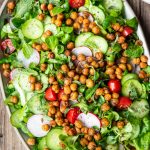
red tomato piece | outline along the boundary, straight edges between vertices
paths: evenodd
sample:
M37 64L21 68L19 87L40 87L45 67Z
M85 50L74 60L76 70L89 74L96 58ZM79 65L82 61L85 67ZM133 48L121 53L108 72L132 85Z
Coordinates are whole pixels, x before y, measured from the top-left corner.
M69 0L69 5L73 8L78 8L84 5L85 4L85 0Z
M130 98L126 97L121 97L120 96L119 101L117 105L118 108L121 109L125 109L129 107L132 103L132 100Z
M119 80L115 79L111 79L110 81L109 79L108 86L111 92L119 93L121 89L121 84Z
M126 26L125 28L124 26L124 29L122 33L124 37L126 37L132 34L133 33L133 29L130 27Z
M11 40L12 39L8 39L4 40L1 44L1 48L4 52L7 48L9 48L9 52L8 53L12 54L10 53L14 52L15 48L13 45L13 44Z
M58 94L58 100L61 101L62 100L62 96L64 93L64 89L61 89Z
M51 87L49 87L45 92L45 99L51 101L53 101L57 100L57 94L53 91Z
M78 116L81 112L79 108L77 107L73 108L71 108L68 112L66 118L67 116L68 121L72 124L74 124L77 119Z

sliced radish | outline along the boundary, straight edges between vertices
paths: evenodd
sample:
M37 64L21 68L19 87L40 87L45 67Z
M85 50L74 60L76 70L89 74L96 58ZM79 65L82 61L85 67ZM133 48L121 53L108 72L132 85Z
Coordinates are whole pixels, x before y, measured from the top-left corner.
M80 114L79 115L77 119L81 121L84 125L85 126L89 128L91 128L95 126L96 127L100 128L101 126L99 118L95 115L91 113L86 113L88 114L82 113Z
M19 74L21 70L20 68L16 68L18 69L13 69L10 73L10 80L13 80L18 74L19 76Z
M41 137L46 136L49 131L48 129L48 131L44 131L42 128L42 125L46 124L50 124L49 123L51 119L51 118L48 117L43 115L34 115L30 117L27 123L27 127L29 130L33 135L33 136L37 137Z
M91 22L95 21L94 20L93 16L88 12L86 11L82 11L84 12L81 12L77 15L81 16L85 17L83 16L88 16L88 20Z
M86 56L92 56L92 51L87 47L76 47L78 48L74 48L72 51L72 53L78 56L80 54L82 54Z
M38 65L40 61L40 56L38 52L34 49L32 54L29 59L25 58L24 54L23 54L22 50L18 52L17 59L21 62L22 62L25 68L28 68L31 63L35 63L33 64Z

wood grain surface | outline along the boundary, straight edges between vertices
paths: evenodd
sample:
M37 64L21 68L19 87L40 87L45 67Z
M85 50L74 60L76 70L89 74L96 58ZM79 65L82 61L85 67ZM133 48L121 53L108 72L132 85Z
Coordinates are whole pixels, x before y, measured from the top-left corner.
M25 150L24 146L22 144L18 138L14 130L11 126L9 122L9 118L6 111L5 106L3 105L1 93L0 91L0 150ZM129 3L133 9L137 16L143 28L147 42L150 49L150 26L150 5L149 5L145 3L141 1L143 0L128 0ZM0 0L0 4L2 1L4 0Z

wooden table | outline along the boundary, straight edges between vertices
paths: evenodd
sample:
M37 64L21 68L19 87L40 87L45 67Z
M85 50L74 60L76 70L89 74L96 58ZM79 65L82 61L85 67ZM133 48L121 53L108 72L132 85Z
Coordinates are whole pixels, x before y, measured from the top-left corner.
M9 122L9 120L5 107L2 102L1 92L0 94L0 150L25 150L24 146L22 144L18 138L16 134L11 126ZM128 0L130 4L135 12L143 28L147 41L147 43L149 44L149 48L150 46L150 12L150 5L149 5L145 3L140 0ZM0 1L4 1L2 0L0 0Z

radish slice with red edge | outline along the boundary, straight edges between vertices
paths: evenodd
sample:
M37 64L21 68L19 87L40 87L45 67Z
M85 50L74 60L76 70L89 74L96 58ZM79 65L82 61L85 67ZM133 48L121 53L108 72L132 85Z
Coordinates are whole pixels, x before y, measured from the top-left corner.
M26 59L22 51L22 50L18 52L18 53L17 57L18 61L22 62L25 68L28 68L31 63L35 63L33 64L38 65L40 61L40 56L38 52L34 49L32 54L31 54L30 58L27 59L27 57Z
M80 113L77 118L79 120L83 123L83 125L89 128L95 127L100 128L101 126L100 119L94 114L90 113L84 114L86 113Z
M13 69L10 73L10 80L12 80L20 73L21 69L19 68L15 69Z
M78 48L74 48L72 51L72 53L78 56L80 54L82 54L88 57L88 56L92 56L92 51L87 47L76 47Z
M49 123L51 119L51 118L48 117L43 115L34 115L30 117L27 123L27 127L30 132L31 132L33 136L37 137L41 137L46 136L49 131L48 129L48 131L44 131L42 128L43 125L48 124L49 124Z

